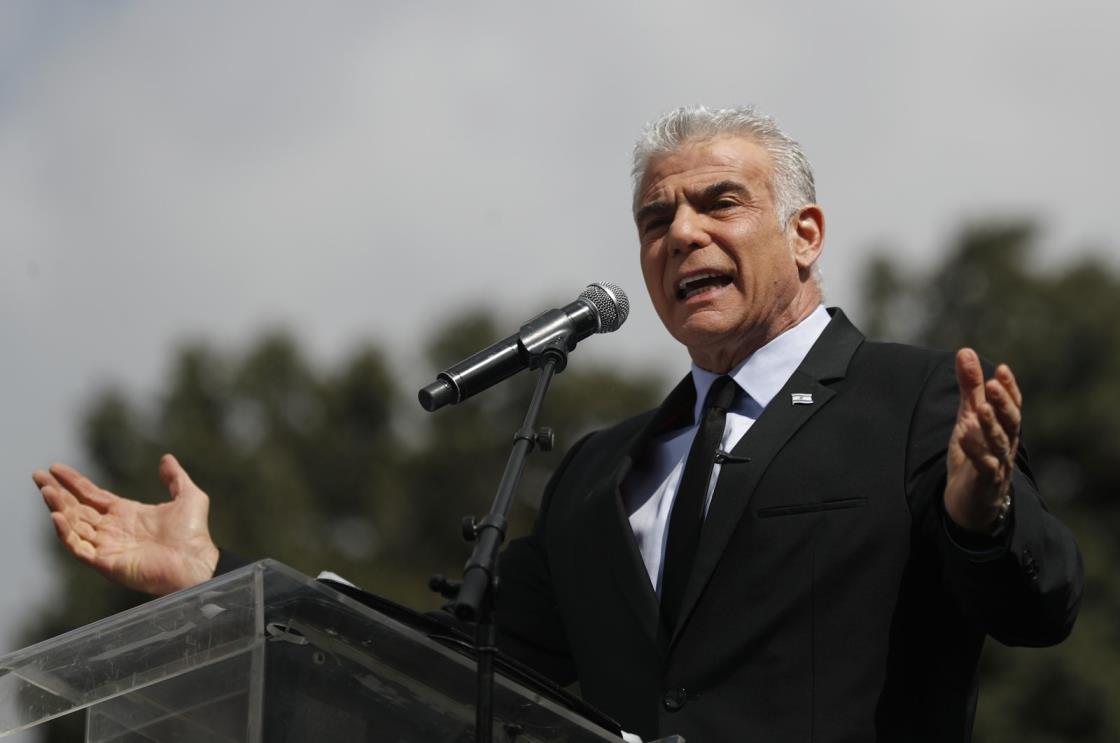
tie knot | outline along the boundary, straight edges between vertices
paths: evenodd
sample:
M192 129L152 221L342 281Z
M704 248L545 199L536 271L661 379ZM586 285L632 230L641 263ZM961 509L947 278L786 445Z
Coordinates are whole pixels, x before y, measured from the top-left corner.
M710 409L715 408L724 411L728 410L731 406L739 389L737 384L733 378L727 375L724 375L717 378L713 383L708 393L705 403L705 409Z

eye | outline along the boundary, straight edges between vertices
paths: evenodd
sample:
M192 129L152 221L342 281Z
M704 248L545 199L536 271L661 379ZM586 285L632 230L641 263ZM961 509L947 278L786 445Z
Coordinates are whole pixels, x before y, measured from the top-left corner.
M665 217L654 217L645 221L642 227L643 234L648 236L665 230L669 224L669 219Z

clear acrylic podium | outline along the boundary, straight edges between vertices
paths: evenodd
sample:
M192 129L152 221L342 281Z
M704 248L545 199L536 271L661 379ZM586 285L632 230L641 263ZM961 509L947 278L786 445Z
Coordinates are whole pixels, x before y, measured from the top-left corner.
M0 737L66 714L88 708L86 741L90 743L360 743L371 742L466 743L474 738L475 663L460 636L404 609L379 611L277 562L266 560L0 658ZM597 719L561 692L507 666L495 679L495 740L521 743L619 741L617 729L605 718Z

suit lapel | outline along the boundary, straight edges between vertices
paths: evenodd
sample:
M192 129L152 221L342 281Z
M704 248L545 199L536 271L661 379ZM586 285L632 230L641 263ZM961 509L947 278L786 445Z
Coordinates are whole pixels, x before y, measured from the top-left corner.
M658 641L660 629L660 610L658 598L647 573L624 506L620 487L624 479L650 442L661 433L682 427L690 422L695 401L695 388L690 375L683 379L660 406L648 424L620 448L622 454L610 475L595 484L590 495L592 507L591 521L606 552L607 561L624 603L634 611L644 633L653 641Z
M657 639L658 625L658 601L652 585L649 579L621 500L619 486L631 466L631 458L627 456L610 478L598 485L592 495L593 511L591 519L597 529L599 542L603 545L616 588L623 601L634 613L644 633L653 640Z
M830 401L836 392L823 383L844 377L849 361L864 338L837 308L831 321L802 363L731 452L734 457L750 459L746 462L724 464L705 520L693 569L682 601L681 618L671 640L675 642L701 595L745 512L760 479L775 456L804 424ZM793 404L791 396L796 393L811 394L812 404Z

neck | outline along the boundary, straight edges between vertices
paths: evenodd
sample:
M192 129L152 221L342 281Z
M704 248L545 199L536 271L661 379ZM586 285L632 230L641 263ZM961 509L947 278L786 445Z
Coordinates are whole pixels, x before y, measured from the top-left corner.
M822 297L817 293L792 306L775 321L764 327L751 328L733 343L714 344L710 347L689 347L689 353L694 363L701 368L717 374L726 374L758 350L783 333L800 323L810 315L822 301Z

